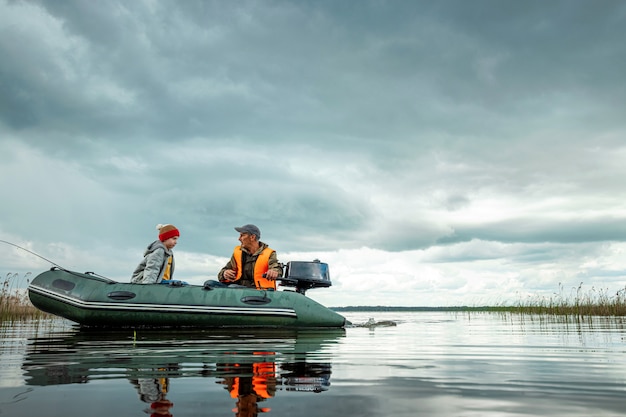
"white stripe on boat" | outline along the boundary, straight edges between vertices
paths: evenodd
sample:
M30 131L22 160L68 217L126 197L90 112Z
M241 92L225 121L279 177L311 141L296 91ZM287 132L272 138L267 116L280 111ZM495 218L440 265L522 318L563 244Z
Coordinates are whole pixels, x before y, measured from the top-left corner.
M29 290L53 299L81 308L99 310L137 311L174 312L199 313L229 315L247 315L284 316L297 318L297 314L294 309L284 308L235 307L221 306L189 305L178 305L146 303L106 302L97 302L87 301L54 292L42 287L30 284Z

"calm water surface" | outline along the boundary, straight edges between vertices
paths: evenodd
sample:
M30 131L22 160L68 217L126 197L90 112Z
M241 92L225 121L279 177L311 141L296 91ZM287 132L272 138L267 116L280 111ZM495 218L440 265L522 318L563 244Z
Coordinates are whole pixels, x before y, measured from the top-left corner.
M418 312L414 313L345 313L346 317L359 326L370 320L396 322L396 326L352 327L339 331L162 331L130 330L110 332L83 331L61 320L48 324L4 325L0 331L0 416L19 417L124 416L299 416L619 416L626 415L626 327L620 318L597 318L584 322L483 313Z

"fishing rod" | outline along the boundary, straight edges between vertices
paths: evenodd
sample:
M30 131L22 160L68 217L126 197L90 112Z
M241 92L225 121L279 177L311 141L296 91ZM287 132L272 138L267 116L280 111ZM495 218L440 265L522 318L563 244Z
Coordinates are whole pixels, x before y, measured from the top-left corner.
M44 257L30 250L13 243L0 239L0 243L4 243L25 251L51 264L58 269L79 276L79 275L74 272L67 269ZM87 274L105 278L107 278L94 272L84 272Z
M46 258L30 250L8 241L2 240L0 238L0 242L10 245L17 248L25 251L45 261L62 270L66 270L66 269Z

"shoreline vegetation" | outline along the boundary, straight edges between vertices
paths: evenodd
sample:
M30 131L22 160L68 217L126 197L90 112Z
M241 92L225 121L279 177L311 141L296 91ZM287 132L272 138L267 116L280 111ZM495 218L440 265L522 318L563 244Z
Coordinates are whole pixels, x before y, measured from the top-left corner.
M385 311L395 312L426 311L473 312L492 312L558 316L590 317L594 316L617 317L626 316L626 287L611 295L607 290L598 290L594 288L586 292L583 291L583 283L573 289L570 295L566 294L562 284L559 284L559 292L549 297L543 296L530 297L511 305L483 306L420 307L386 306L366 306L332 307L336 311L353 312L362 311L366 312Z
M18 274L8 273L0 284L0 322L9 322L33 319L40 319L53 317L53 316L40 310L33 306L29 299L26 291L17 287L21 281L25 281L28 285L30 273L25 274L22 278Z
M543 296L529 297L512 305L427 307L409 306L360 306L330 307L333 311L342 312L416 312L423 311L464 312L492 312L537 315L585 317L598 316L615 317L626 316L626 287L614 294L610 294L605 290L597 290L593 287L590 291L584 292L582 282L578 288L573 288L571 295L566 295L562 284L558 292L549 297ZM56 317L38 309L31 304L24 286L18 287L20 281L25 281L28 285L30 273L21 277L17 274L8 273L0 284L0 322L7 322L34 319L48 319Z

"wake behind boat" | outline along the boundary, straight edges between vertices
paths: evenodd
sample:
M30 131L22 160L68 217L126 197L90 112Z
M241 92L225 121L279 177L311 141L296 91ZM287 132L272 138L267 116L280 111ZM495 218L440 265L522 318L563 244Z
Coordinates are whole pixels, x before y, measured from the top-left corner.
M295 288L278 291L239 287L213 287L209 285L178 285L122 283L90 273L81 273L56 267L35 277L28 288L29 297L34 306L41 310L89 327L273 327L296 328L340 328L348 324L343 316L307 297L305 293L308 289L331 286L327 264L316 261L310 262L289 262L285 267L284 277L280 279L280 285Z

